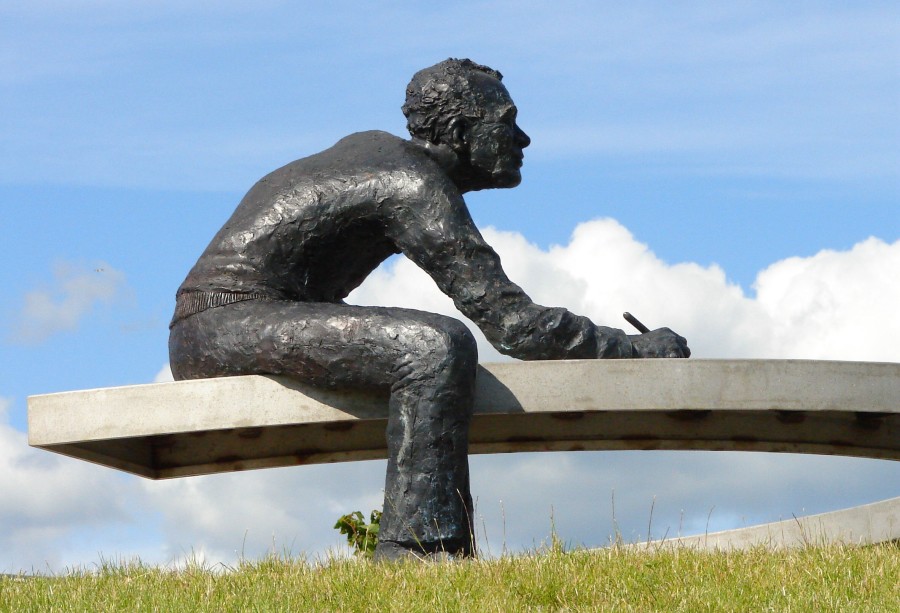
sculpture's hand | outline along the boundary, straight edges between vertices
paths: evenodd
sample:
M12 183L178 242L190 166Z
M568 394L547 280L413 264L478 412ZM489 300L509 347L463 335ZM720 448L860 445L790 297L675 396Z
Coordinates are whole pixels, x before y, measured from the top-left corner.
M668 328L661 328L639 335L629 335L629 340L633 343L635 357L640 358L688 358L691 354L685 338L675 333Z

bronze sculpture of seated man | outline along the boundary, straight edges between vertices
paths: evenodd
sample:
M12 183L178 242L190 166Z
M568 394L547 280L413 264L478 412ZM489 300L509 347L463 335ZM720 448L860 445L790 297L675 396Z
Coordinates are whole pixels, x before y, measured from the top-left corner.
M391 254L402 253L421 267L500 352L520 359L560 359L689 357L685 339L665 328L641 335L627 335L621 330L597 325L566 310L537 305L504 274L500 260L475 227L462 197L467 191L518 186L524 150L531 141L516 123L517 111L497 71L467 60L450 59L416 73L408 87L403 108L412 138L407 141L378 130L349 135L328 150L290 163L254 184L179 287L170 338L170 361L177 380L248 374L279 374L328 388L376 389L389 393L388 465L377 558L444 553L460 557L475 554L467 450L477 358L476 342L466 326L454 318L409 309L351 306L342 300Z

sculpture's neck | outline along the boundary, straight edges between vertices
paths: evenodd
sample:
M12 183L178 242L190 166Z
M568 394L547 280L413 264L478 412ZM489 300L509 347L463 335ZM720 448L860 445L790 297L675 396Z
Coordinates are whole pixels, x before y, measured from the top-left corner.
M458 154L446 144L436 144L413 136L410 142L420 147L442 168L456 185L461 193L482 189L481 187L477 187L473 172L469 165L461 160Z

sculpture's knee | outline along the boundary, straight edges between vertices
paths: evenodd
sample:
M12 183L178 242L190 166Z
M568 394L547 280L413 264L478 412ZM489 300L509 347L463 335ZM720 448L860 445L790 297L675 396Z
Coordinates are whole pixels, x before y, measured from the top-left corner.
M477 345L474 337L468 328L460 321L447 317L436 330L436 336L434 340L432 350L439 361L454 368L473 368L477 362Z
M468 364L473 364L477 363L477 343L471 331L461 322L452 318L447 318L442 324L442 334L443 344L442 349L449 359L453 361L457 361Z
M168 345L170 366L174 380L178 381L182 380L193 379L215 376L215 373L211 374L204 372L202 356L199 360L192 350L194 345L188 335L183 322L179 322L171 331Z
M474 336L462 322L448 317L441 318L418 324L412 338L408 339L413 378L439 378L460 380L473 379L477 362L477 346Z

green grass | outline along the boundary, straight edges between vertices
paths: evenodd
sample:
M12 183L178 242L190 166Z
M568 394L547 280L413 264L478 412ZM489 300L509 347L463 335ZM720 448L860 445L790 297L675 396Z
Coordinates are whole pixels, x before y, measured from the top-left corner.
M276 557L241 564L234 570L193 565L177 570L134 564L101 564L97 569L50 576L0 578L0 611L406 611L781 611L900 611L900 549L895 543L864 547L818 546L789 551L702 552L671 548L648 552L625 548L564 552L559 546L532 554L446 564L407 562L397 565L377 564L361 559L339 559L318 563Z

